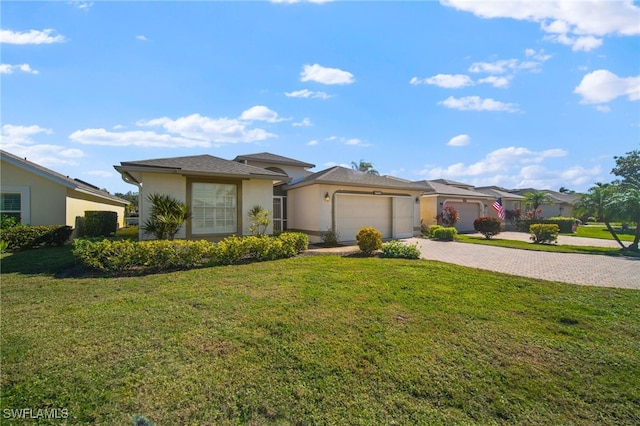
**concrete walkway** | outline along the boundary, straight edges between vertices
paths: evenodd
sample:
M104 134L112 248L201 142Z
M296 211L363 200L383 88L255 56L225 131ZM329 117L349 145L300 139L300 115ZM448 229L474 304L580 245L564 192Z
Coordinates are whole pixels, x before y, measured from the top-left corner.
M526 277L584 285L633 289L640 289L640 258L629 258L581 254L542 252L507 248L457 242L442 242L419 238L402 240L408 243L417 243L424 259L432 260ZM561 236L557 244L570 245L601 246L620 247L615 241L565 236ZM330 249L311 249L315 252L346 253L358 251L358 246ZM523 239L528 241L528 234L507 232L500 234L499 239Z

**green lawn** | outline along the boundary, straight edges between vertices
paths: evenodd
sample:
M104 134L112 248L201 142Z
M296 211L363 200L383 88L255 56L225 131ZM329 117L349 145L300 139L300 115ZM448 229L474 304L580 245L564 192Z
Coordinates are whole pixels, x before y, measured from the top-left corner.
M578 226L575 234L565 234L568 235L574 235L580 237L584 237L604 239L608 239L613 240L614 238L604 225L581 225L583 226ZM620 240L631 242L634 240L635 230L635 225L626 230L623 231L619 225L613 226Z
M2 255L1 298L2 401L0 409L68 409L68 423L131 424L130 416L137 412L159 425L316 424L534 424L615 425L640 424L640 291L579 286L526 279L435 262L331 256L309 256L276 261L136 277L109 278L86 275L74 266L68 247Z

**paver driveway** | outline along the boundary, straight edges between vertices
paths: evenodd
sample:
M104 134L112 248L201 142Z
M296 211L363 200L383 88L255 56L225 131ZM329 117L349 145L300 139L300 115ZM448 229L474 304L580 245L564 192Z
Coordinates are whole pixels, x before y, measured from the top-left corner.
M471 267L521 276L576 284L635 289L640 289L640 258L622 258L598 255L540 252L457 242L442 242L416 238L403 240L410 243L417 242L423 258Z

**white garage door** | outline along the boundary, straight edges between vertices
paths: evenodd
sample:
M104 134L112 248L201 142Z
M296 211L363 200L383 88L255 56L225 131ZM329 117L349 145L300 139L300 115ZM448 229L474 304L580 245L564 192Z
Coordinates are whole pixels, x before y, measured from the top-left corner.
M413 236L414 208L414 202L412 197L358 195L354 194L336 194L335 219L336 228L342 241L355 241L355 236L361 227L368 226L376 228L382 235L382 239L399 238L408 238Z
M465 202L453 203L445 203L455 208L459 216L459 220L455 227L459 232L475 232L473 224L474 220L481 215L480 212L480 204L472 202L463 203Z

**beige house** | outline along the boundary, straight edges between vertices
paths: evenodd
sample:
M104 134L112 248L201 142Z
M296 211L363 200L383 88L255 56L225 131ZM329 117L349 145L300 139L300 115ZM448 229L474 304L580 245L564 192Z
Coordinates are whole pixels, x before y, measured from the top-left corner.
M554 217L572 217L575 204L580 198L580 194L572 193L562 193L551 190L538 190L531 188L525 188L523 189L513 190L512 193L523 197L522 206L523 210L523 214L527 212L524 210L531 207L525 206L524 197L525 193L532 193L537 191L546 193L553 202L550 204L544 204L539 207L542 209L541 217L545 218Z
M84 215L85 211L111 211L117 213L119 226L124 226L125 207L130 203L125 200L121 199L85 182L63 175L5 151L0 151L1 167L0 191L1 195L1 213L18 217L22 224L35 225L67 225L75 228L76 217Z

